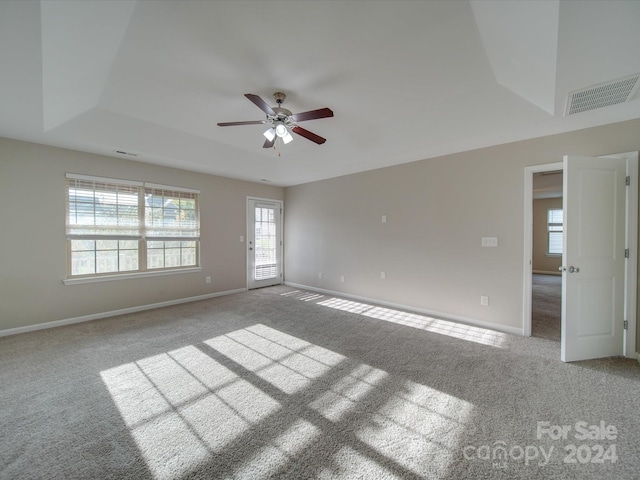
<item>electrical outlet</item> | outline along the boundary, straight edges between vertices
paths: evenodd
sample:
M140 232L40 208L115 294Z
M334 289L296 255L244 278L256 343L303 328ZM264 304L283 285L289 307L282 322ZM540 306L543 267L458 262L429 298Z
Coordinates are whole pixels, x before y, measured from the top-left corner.
M340 282L343 283L345 282L345 276L343 275L341 276L340 277Z
M323 276L322 272L318 272L318 279L322 279L323 277Z
M205 278L205 282L206 284L210 284L211 282L211 278L210 276L206 276Z
M384 280L385 278L386 280L386 273L385 271L381 271L380 274L380 278Z
M489 297L487 296L481 296L480 299L480 305L483 306L488 306L489 304Z

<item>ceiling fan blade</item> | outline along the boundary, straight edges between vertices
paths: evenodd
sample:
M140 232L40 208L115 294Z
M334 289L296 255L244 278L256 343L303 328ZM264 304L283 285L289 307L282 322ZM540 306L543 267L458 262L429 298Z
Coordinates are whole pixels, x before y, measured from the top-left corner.
M226 122L218 123L217 125L222 127L227 126L251 125L256 124L263 124L266 122L262 120L258 120L260 121L251 121L231 122Z
M326 142L326 139L322 137L299 126L292 127L293 132L306 138L318 144L322 144Z
M298 122L316 119L322 118L333 117L334 115L333 111L328 108L323 108L321 109L294 114L290 117L294 120L292 121Z
M254 94L245 94L245 97L255 104L259 108L268 115L272 116L276 115L275 111L260 97Z
M272 148L277 138L277 136L274 136L274 138L272 140L266 139L263 145L263 148Z

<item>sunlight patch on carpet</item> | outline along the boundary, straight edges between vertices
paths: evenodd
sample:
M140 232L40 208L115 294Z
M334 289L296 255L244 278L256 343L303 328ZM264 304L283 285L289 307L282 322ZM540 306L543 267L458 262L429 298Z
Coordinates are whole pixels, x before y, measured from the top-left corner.
M286 292L279 295L289 297L297 299L303 301L310 301L317 300L324 297L324 295L301 291L299 289L294 291Z
M430 387L391 375L387 372L264 325L256 324L202 342L102 371L101 376L154 477L158 479L181 478L204 468L228 478L266 479L286 475L293 471L321 478L359 473L372 478L382 475L391 478L404 478L424 472L425 461L434 462L433 472L446 468L456 450L456 442L474 408L471 403ZM322 465L312 472L306 472L304 458L312 455ZM317 458L317 451L324 452L325 458ZM234 457L232 464L220 459Z
M372 459L348 446L344 446L333 456L331 466L324 467L318 474L317 478L323 480L334 480L337 478L351 479L372 478L367 476L371 472L375 472L376 478L382 478L392 480L403 480L405 476L393 472L384 466L377 463Z
M249 382L241 378L192 345L183 348L130 363L101 372L101 376L153 475L158 479L170 479L182 474L204 461L213 453L221 450L242 435L253 425L280 409L280 404Z
M278 343L263 336L264 329L253 331L243 329L205 341L207 345L234 361L289 395L309 387L314 379L326 374L333 364L320 361L307 354L306 350L311 348L312 344L306 342L285 346L282 342ZM331 358L333 363L343 361L345 357L334 354L325 356ZM317 350L321 347L316 347L316 354L321 353Z
M474 408L473 404L440 391L405 379L403 388L398 389L377 411L366 424L357 429L355 433L358 438L385 457L394 458L398 464L417 475L424 474L425 464L431 464L432 472L438 478L446 472L441 470L447 466L451 457L458 449L458 442L467 427L467 423Z
M313 444L322 433L320 429L307 421L299 419L283 433L279 435L268 444L260 449L248 459L243 460L235 472L234 478L241 479L257 479L278 478L278 472L291 462L295 462L298 455Z
M468 341L495 347L502 347L506 342L506 334L496 331L435 318L423 315L396 310L338 298L333 298L316 303L323 306L353 313L406 326Z
M313 409L328 419L334 422L338 422L343 419L346 415L351 414L357 410L358 403L367 397L375 389L378 384L388 377L388 373L370 366L362 364L355 368L347 375L330 385L327 390L322 393L308 405Z

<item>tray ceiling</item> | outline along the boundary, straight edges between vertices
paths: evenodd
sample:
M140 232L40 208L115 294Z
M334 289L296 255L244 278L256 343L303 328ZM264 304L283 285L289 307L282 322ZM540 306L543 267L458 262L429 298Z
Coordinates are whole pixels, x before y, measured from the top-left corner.
M254 181L266 179L277 185L292 185L477 148L632 119L640 117L640 101L637 94L630 101L565 117L567 98L571 92L640 73L640 1L562 2L556 0L523 2L483 1L294 2L282 1L45 1L38 2L0 1L0 63L4 69L0 85L0 136ZM301 137L277 150L263 148L262 125L225 128L215 126L219 121L260 120L264 115L242 95L256 93L271 103L275 90L287 93L286 107L295 112L330 106L336 117L306 122L304 126L329 140L321 147ZM136 154L122 156L116 150Z

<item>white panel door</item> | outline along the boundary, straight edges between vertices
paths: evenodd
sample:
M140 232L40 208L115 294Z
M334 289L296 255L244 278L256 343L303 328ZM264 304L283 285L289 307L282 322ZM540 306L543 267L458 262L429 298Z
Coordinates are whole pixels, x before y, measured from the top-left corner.
M625 292L625 243L626 159L620 159L564 156L564 233L562 287L562 321L561 360L572 361L621 355L623 351L623 332Z
M249 289L265 287L282 283L282 202L249 198L247 204L247 252L248 277L247 284Z

